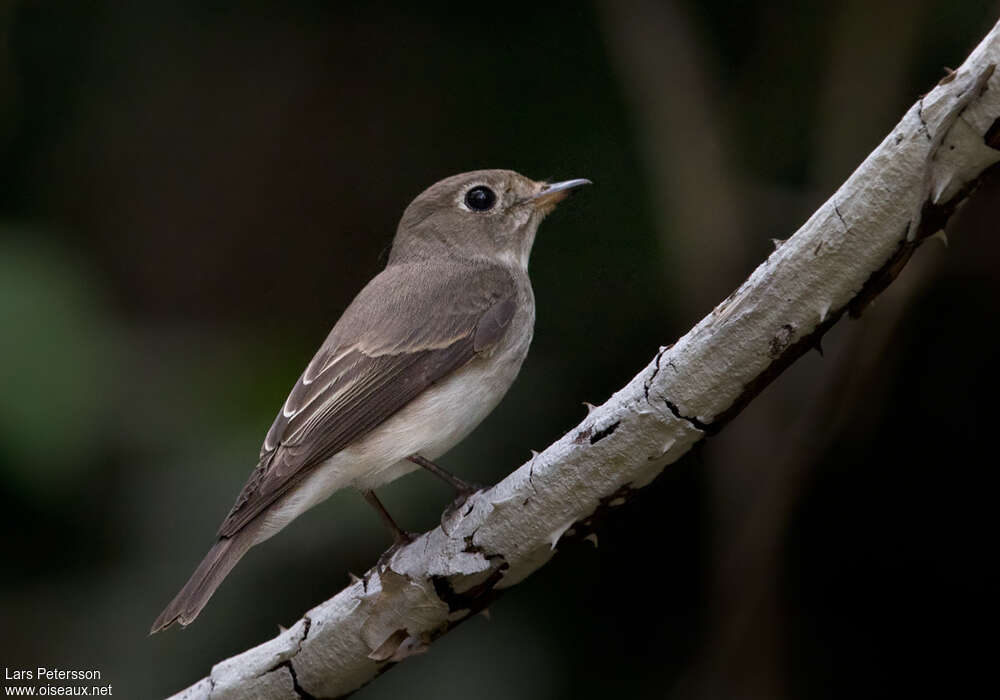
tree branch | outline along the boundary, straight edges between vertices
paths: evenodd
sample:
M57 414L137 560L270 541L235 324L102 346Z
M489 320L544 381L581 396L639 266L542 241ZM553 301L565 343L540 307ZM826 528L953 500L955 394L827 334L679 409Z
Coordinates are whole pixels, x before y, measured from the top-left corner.
M334 698L353 692L399 660L424 650L431 641L490 603L502 589L518 583L549 560L561 539L586 537L594 520L647 484L706 435L718 431L782 371L819 342L823 334L847 312L856 317L895 278L923 240L940 230L1000 155L1000 75L993 72L1000 59L1000 24L996 25L963 65L910 108L901 121L837 192L734 292L673 346L662 350L631 382L587 416L579 426L490 489L476 494L437 528L396 552L389 560L314 609L273 640L217 664L209 676L174 698Z

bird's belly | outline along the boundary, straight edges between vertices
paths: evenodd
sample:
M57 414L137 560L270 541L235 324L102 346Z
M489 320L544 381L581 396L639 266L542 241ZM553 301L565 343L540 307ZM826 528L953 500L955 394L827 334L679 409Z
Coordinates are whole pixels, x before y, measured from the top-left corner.
M268 539L299 515L341 489L350 486L363 490L373 489L418 468L405 458L416 453L433 460L442 455L468 435L496 406L514 381L526 354L530 333L518 346L500 354L503 359L496 363L479 357L450 376L429 388L399 411L361 439L345 448L321 464L269 512L256 542Z
M444 454L468 435L498 404L514 381L524 356L520 355L498 366L490 366L478 359L432 387L383 424L367 438L345 450L356 455L359 463L370 464L371 468L359 470L352 483L358 489L372 489L419 468L405 458L417 452L431 461Z

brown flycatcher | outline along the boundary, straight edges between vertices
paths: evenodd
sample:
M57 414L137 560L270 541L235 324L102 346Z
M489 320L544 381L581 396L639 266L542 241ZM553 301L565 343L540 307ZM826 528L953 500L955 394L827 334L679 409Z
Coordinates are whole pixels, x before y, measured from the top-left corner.
M526 267L539 223L570 192L590 181L578 179L555 183L536 182L509 170L483 170L457 175L438 182L418 196L403 213L386 267L353 300L294 386L266 436L257 465L218 532L217 541L180 592L153 623L152 632L194 620L227 574L251 547L271 537L300 514L346 486L360 490L394 532L397 542L406 540L372 490L422 465L466 493L469 487L431 462L459 442L495 408L517 375L532 338L535 313L534 298Z

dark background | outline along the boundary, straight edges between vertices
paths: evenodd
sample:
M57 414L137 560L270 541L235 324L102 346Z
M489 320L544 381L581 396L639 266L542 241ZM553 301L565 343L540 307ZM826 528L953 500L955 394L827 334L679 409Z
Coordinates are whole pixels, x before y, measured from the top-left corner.
M157 698L206 676L213 663L269 638L372 564L388 542L380 524L356 494L338 494L246 557L192 627L147 638L148 625L191 573L255 461L260 442L285 394L350 298L381 266L399 215L414 195L443 176L480 167L509 167L536 178L589 177L596 183L543 224L531 264L539 312L533 350L506 401L443 465L473 480L494 482L579 422L585 401L599 404L731 291L839 185L920 95L966 56L1000 15L996 2L940 0L814 2L652 1L537 3L107 2L0 1L0 665L100 669L118 697ZM477 617L357 694L366 698L504 698L819 698L898 695L931 689L962 696L995 679L995 635L988 623L998 582L986 572L996 553L996 354L999 183L992 177L950 224L950 248L932 240L860 321L840 323L825 340L826 354L804 357L724 431L678 463L600 526L600 549L575 545L493 605L491 622ZM427 474L415 474L382 490L389 509L410 529L432 528L451 494Z

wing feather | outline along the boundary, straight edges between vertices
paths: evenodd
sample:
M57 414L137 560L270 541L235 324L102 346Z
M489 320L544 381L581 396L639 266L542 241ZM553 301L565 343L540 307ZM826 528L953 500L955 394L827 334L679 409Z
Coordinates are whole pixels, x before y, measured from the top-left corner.
M259 462L219 530L219 536L232 536L300 481L309 471L379 425L433 384L495 345L503 337L516 310L518 301L516 282L505 268L485 263L459 265L423 262L391 266L369 283L344 314L291 391L265 438Z

